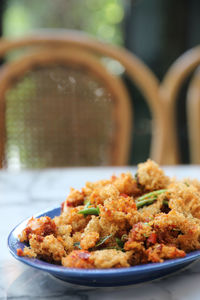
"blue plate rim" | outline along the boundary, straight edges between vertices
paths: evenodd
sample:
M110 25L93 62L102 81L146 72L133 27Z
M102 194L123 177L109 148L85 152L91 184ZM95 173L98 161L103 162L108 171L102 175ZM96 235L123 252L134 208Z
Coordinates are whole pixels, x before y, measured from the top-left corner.
M167 268L173 267L177 265L186 264L194 261L200 259L200 249L189 253L183 258L172 259L166 260L162 263L151 263L133 266L132 267L113 269L88 269L72 268L68 268L58 265L51 264L41 260L35 258L21 257L16 254L16 249L13 245L13 239L16 243L18 240L14 235L14 233L20 225L28 221L30 217L23 220L19 223L13 228L8 236L7 243L10 252L14 258L20 261L25 264L37 269L51 273L58 273L62 276L78 277L82 277L86 274L88 278L94 276L102 276L102 275L106 277L111 275L115 277L120 277L123 275L133 275L140 274L145 272L154 271L158 271ZM54 207L47 210L43 211L34 215L34 217L39 217L60 209L60 207Z

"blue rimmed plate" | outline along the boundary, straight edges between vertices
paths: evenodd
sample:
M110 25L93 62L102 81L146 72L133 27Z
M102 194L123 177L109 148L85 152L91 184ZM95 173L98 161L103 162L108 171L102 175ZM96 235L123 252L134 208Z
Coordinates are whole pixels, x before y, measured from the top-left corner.
M19 248L23 249L24 243L19 242L18 237L19 234L26 226L28 219L27 219L16 226L9 235L8 240L8 246L12 255L18 260L34 268L42 270L47 272L60 279L70 283L88 286L97 286L102 287L126 285L134 284L153 280L170 274L182 269L189 265L194 261L200 258L200 251L195 251L188 254L183 258L167 260L162 263L152 263L125 268L113 269L101 269L87 270L83 269L67 268L58 265L54 265L40 260L26 257L21 257L17 256L17 249ZM60 215L60 208L55 208L53 209L34 216L36 217L47 216L52 218L56 216Z

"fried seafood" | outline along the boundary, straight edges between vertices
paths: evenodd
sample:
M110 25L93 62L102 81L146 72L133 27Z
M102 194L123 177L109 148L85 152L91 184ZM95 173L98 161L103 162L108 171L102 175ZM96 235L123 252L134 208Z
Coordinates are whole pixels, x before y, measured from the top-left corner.
M137 173L133 176L130 172L118 176L113 176L108 180L101 180L93 183L87 182L80 192L72 188L66 200L61 206L61 215L54 218L42 217L37 219L31 218L26 227L19 236L19 240L28 244L24 249L18 249L18 256L24 256L35 257L55 264L59 264L69 268L99 269L128 267L151 262L162 262L167 259L184 257L188 252L200 249L200 183L196 180L187 179L180 181L169 178L157 164L150 159L138 165Z

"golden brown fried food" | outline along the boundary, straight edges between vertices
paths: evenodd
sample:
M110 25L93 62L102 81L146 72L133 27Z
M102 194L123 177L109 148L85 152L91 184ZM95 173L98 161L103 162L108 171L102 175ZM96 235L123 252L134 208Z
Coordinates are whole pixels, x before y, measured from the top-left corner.
M63 265L63 267L93 269L129 267L135 265L151 262L162 262L167 259L184 257L189 252L200 248L200 181L187 179L180 181L169 178L155 162L149 159L146 163L140 163L135 177L129 172L118 177L114 175L108 180L101 180L93 183L87 182L80 192L72 188L66 200L61 206L61 215L52 219L48 217L31 218L19 237L21 242L28 242L30 246L18 250L18 256L37 257L46 261Z

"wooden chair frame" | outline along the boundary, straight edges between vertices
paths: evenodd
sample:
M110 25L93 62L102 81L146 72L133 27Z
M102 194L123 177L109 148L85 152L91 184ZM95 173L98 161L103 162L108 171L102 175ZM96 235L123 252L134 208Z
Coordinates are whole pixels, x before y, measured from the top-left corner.
M190 156L191 162L195 164L200 164L200 111L200 68L197 68L196 72L194 74L189 86L187 94L186 103L187 107L188 129L189 136Z
M166 134L165 117L165 113L162 108L162 104L159 99L159 84L157 79L151 71L143 62L130 52L122 48L105 44L77 31L62 31L61 35L56 34L54 37L50 32L49 38L47 33L39 35L12 41L1 40L0 45L0 57L3 57L12 50L24 47L47 47L47 49L59 49L60 48L84 50L93 55L106 56L118 60L125 68L127 73L143 95L149 105L153 118L151 147L150 152L150 157L158 162L162 164L166 163L166 157L165 144L164 142ZM2 123L1 121L0 130L2 130Z
M177 96L184 81L200 63L200 46L198 46L188 51L178 58L169 69L164 78L160 87L160 96L166 116L166 129L165 148L168 154L167 164L175 164L179 163L179 156L177 135L176 124L176 110L175 108Z
M37 66L42 67L49 66L55 63L64 66L73 66L71 67L81 66L102 81L113 96L114 104L114 114L113 118L117 123L117 127L118 129L115 135L111 151L111 165L121 165L127 162L128 157L131 129L131 116L132 118L129 96L121 80L116 77L111 75L95 57L93 57L86 52L75 49L66 51L62 49L56 51L50 50L41 50L10 63L5 66L0 73L0 99L5 99L5 94L16 78L19 79L23 74ZM5 123L5 119L1 117L1 129ZM5 142L3 142L2 149L3 150L1 155L4 156L4 146ZM1 105L4 105L3 110L5 110L5 101L2 101ZM5 127L3 129L5 132Z

